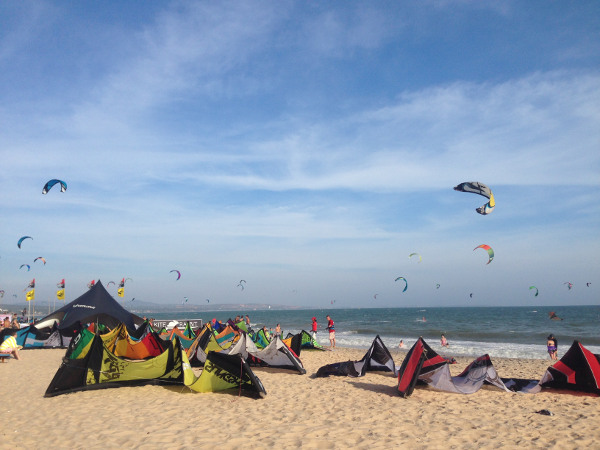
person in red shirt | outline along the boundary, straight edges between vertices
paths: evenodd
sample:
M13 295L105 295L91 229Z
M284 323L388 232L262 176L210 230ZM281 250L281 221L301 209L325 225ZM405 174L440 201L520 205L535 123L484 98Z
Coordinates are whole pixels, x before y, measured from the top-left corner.
M335 348L335 331L334 322L328 314L326 318L328 322L327 328L329 332L330 348Z
M317 321L316 317L312 317L312 337L315 341L316 340L317 326Z

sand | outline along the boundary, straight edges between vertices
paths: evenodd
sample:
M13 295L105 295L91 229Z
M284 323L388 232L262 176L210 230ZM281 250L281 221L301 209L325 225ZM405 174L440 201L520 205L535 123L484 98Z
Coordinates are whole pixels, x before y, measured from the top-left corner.
M388 373L369 373L363 378L336 377L312 378L319 367L328 363L361 359L365 349L338 348L333 351L303 351L301 356L307 375L266 368L253 369L268 390L265 399L254 399L229 393L198 394L183 387L144 386L86 391L45 398L44 393L60 364L64 350L53 349L21 351L21 361L12 360L0 365L0 398L5 400L0 415L1 447L31 449L49 446L59 448L207 448L223 444L228 448L328 448L516 448L600 448L600 397L584 395L573 395L545 392L535 395L508 393L488 386L471 396L437 392L425 387L417 387L411 397L405 399L396 395L397 379ZM549 364L549 360L499 359L491 357L500 376L539 379ZM458 363L452 366L452 374L458 374L470 362L471 358L457 358ZM405 353L391 349L396 362L401 363ZM553 411L554 417L535 414L542 409Z

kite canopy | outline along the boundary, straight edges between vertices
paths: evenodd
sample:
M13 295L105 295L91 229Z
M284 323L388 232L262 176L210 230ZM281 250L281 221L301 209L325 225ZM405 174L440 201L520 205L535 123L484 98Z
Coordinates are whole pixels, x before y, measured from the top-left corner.
M52 326L58 321L58 330L70 328L82 324L96 322L103 324L111 328L116 327L120 323L124 323L129 330L135 330L135 324L143 324L143 319L131 313L121 306L105 289L99 279L88 291L73 301L40 320L35 326L39 329Z
M487 263L488 264L493 261L494 256L494 252L492 248L489 245L483 244L474 248L473 251L474 251L479 248L486 250L489 256L489 259Z
M407 280L403 277L397 277L395 280L396 282L400 280L403 280L405 282L405 286L402 292L405 292L407 289L408 283L407 285Z
M47 182L44 186L42 192L43 194L47 194L52 187L57 184L60 184L61 188L60 187L61 192L66 192L67 188L67 184L64 181L56 179L52 179Z
M594 354L588 350L578 341L574 341L570 348L561 359L548 369L540 382L541 387L549 388L565 389L590 392L600 395L600 355Z
M422 260L422 256L418 253L414 252L414 253L409 254L409 258L414 257L412 256L417 256L418 258L418 260L419 264Z
M383 371L392 372L395 376L396 372L396 367L390 352L384 344L379 335L377 335L368 351L360 361L350 361L330 364L320 367L316 373L316 377L326 377L332 375L341 376L360 377L365 375L367 371Z
M462 192L466 192L478 194L490 200L487 203L476 209L479 214L486 215L492 212L495 206L495 200L492 192L490 188L484 184L476 181L470 182L464 182L454 187L454 190Z
M170 270L170 273L174 273L173 272L177 273L177 277L176 280L179 280L181 278L181 274L179 270L177 270L173 269L175 270Z
M535 292L534 296L537 297L539 293L539 291L537 287L535 286L531 286L530 285L529 290L535 290Z
M19 239L17 244L19 249L20 249L22 244L25 239L33 239L32 237L28 236L24 236Z

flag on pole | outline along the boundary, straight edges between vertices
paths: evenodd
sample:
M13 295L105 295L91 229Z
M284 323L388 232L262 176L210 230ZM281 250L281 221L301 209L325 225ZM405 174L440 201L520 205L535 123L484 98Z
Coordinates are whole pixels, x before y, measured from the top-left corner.
M63 289L59 290L58 290L56 294L58 300L64 300L65 298L65 290Z
M124 297L124 292L125 278L123 278L119 284L117 292L119 297Z
M26 301L29 301L34 300L35 296L35 289L32 289L26 293Z

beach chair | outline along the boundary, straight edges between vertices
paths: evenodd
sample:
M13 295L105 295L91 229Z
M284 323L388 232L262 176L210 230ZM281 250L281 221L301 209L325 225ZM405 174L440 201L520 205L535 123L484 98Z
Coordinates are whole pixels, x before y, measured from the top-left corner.
M0 359L2 363L4 363L6 359L11 357L11 354L9 353L0 353Z

